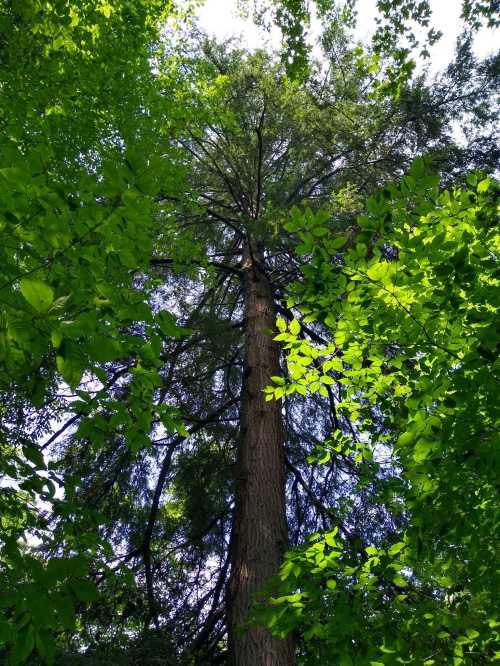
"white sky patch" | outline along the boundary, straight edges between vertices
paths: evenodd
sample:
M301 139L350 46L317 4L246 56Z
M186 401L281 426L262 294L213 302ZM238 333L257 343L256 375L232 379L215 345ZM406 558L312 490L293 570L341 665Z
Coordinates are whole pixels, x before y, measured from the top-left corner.
M206 0L197 13L200 27L210 35L221 41L237 36L240 45L250 49L266 47L278 49L282 40L279 29L275 27L269 32L257 27L250 18L244 18L238 13L236 0ZM462 27L460 17L462 0L431 0L432 14L431 25L442 32L443 36L430 50L430 58L421 64L419 68L428 66L430 73L436 73L445 67L452 60L457 37L460 33ZM358 24L354 34L354 39L366 42L370 39L377 26L375 22L376 11L376 0L357 0ZM474 51L478 57L483 58L495 52L500 44L500 29L481 28L475 36ZM320 32L320 26L318 20L313 20L309 30L310 43L314 44ZM423 37L425 30L418 33Z
M236 0L206 0L197 13L200 27L211 36L223 41L233 37L238 37L241 45L250 49L267 47L272 48L279 47L281 40L281 34L279 29L275 26L270 33L255 25L251 18L245 18L238 12Z

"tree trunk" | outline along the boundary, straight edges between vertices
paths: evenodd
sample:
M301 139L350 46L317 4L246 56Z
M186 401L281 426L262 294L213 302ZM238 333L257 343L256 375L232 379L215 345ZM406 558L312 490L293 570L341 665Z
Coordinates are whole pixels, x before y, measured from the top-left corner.
M278 345L273 341L269 331L275 328L275 309L268 278L262 268L262 253L256 242L249 238L243 257L245 308L245 353L240 420L240 439L237 458L235 486L235 507L231 551L231 572L228 593L230 663L234 666L292 666L295 662L293 642L291 638L283 639L273 637L269 631L261 627L244 627L251 607L267 578L277 573L287 542L284 484L285 480L283 424L280 401L265 401L264 387L270 384L270 376L280 374Z

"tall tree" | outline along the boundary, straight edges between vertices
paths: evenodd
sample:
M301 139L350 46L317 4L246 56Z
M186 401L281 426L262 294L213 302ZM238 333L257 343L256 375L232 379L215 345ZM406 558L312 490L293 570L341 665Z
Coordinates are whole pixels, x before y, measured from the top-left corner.
M238 664L287 665L295 663L293 640L273 637L265 627L250 626L241 636L237 631L246 624L253 604L269 578L276 574L288 542L286 521L284 431L280 401L272 403L265 400L264 390L271 378L280 372L279 348L269 335L275 324L276 309L269 279L266 275L263 242L248 234L242 245L242 283L244 303L244 327L245 345L242 392L240 411L240 439L235 470L235 503L231 541L231 573L228 598L230 663ZM254 220L258 222L258 210L261 195L258 191L256 196Z
M240 629L248 622L251 606L268 577L275 573L287 541L286 536L284 484L285 462L281 407L265 401L264 388L279 369L278 351L269 338L276 312L280 273L295 269L281 227L269 225L292 203L326 200L333 186L346 178L349 169L367 162L364 178L369 181L371 164L377 161L375 145L392 126L387 116L360 96L361 78L354 75L341 81L338 71L319 93L314 86L301 88L285 81L280 84L283 71L262 54L247 59L236 53L231 59L214 45L207 45L207 55L219 77L220 99L202 133L196 130L184 145L193 158L191 170L204 189L193 191L206 218L212 219L223 229L232 262L225 267L240 284L243 307L242 333L245 339L240 412L240 440L237 449L235 502L231 548L231 574L228 599L230 644L234 663L294 663L290 642L274 640L259 627L249 627L243 634ZM326 100L340 94L345 105L362 106L368 113L355 134L349 120L337 118L337 124L320 122L331 109ZM392 145L389 161L393 160L400 146ZM218 255L225 255L224 247L217 244ZM348 54L344 54L344 65L347 69Z
M297 271L299 261L290 253L290 239L281 221L292 204L319 206L329 203L332 190L347 184L361 192L391 176L415 150L433 149L444 165L448 140L443 137L444 119L435 112L451 103L443 95L438 102L427 96L422 82L406 90L397 103L387 101L385 106L362 93L365 74L353 72L353 54L348 50L341 34L327 36L336 67L328 76L301 86L283 80L283 70L262 54L244 58L236 52L232 58L214 45L206 44L206 57L214 66L220 98L202 132L195 129L184 145L193 158L190 167L197 187L193 193L201 210L200 223L216 224L223 243L213 243L218 255L227 261L221 268L241 294L243 320L241 330L245 338L245 355L243 363L240 438L237 450L236 483L229 603L230 633L237 664L290 659L287 645L282 643L282 652L262 644L258 651L257 627L241 635L236 628L249 617L250 602L272 570L271 560L279 555L284 532L281 523L283 512L283 453L275 454L280 449L282 410L278 404L274 410L267 409L261 392L279 365L275 350L265 334L256 335L255 328L272 329L272 313L283 307L281 299L283 282ZM340 231L350 218L334 217L330 227ZM262 515L263 507L274 507L273 515ZM325 398L332 399L326 386L322 387Z

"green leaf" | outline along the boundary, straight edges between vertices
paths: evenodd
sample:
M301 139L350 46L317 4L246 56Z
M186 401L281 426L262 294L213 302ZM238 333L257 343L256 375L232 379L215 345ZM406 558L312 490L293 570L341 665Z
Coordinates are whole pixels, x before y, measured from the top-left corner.
M282 333L286 331L287 329L286 321L283 318L279 317L278 317L276 321L276 325L278 330Z
M83 375L84 370L80 361L70 356L66 358L60 355L56 356L56 365L63 378L73 390L79 385Z
M389 548L388 553L391 556L395 555L405 548L406 544L407 543L401 542L399 542L394 544Z
M47 312L54 300L54 291L50 286L38 280L27 278L22 278L20 282L20 289L23 296L38 312L42 313Z
M417 157L413 162L410 168L410 172L416 179L420 178L424 175L425 171L425 165L424 161L421 157Z
M338 546L337 545L337 541L336 543L335 536L336 536L338 532L338 528L334 528L331 532L325 533L324 537L325 539L326 544L332 547Z
M62 625L67 629L74 629L76 618L74 605L69 595L60 593L54 596L53 601L55 610Z
M330 245L333 249L338 249L342 247L347 241L349 237L346 235L342 235L340 236L339 236L334 239L333 240Z
M366 273L371 280L377 281L382 280L387 275L388 269L388 264L385 262L378 262L373 264L367 269Z
M28 444L23 447L23 451L26 458L35 464L38 469L45 469L45 464L44 459L41 453L35 445Z
M467 629L466 632L468 638L472 640L477 638L481 635L480 634L477 630L473 629Z
M80 581L74 581L71 585L77 599L83 602L91 602L97 600L98 598L97 588L96 588L95 584L90 581L78 580Z
M343 364L340 358L336 357L333 358L328 360L324 362L323 366L323 370L326 372L331 369L332 369L337 372L342 372L344 368L343 369Z
M397 446L399 447L403 447L408 444L409 444L414 441L416 435L412 432L406 432L402 434L398 438L397 442Z
M430 441L426 440L420 439L416 444L414 448L414 457L415 461L419 463L424 461L431 453L434 447L434 443Z
M102 363L111 361L119 358L122 353L120 346L113 340L106 336L103 335L91 341L88 345L88 351L91 358Z
M51 341L54 348L57 349L59 348L63 339L62 333L58 330L53 330L51 333Z
M490 178L485 178L478 183L477 188L478 193L482 193L486 192L489 188L491 184L491 182Z
M26 626L25 626L19 634L16 642L12 651L12 658L15 664L20 664L26 660L32 652L35 646L35 637L33 625L30 623Z
M400 575L396 575L395 577L394 575L393 581L395 584L396 585L400 587L406 587L408 584L407 580L403 577Z
M37 632L35 640L36 647L40 654L42 656L46 663L51 664L54 662L55 652L55 648L56 648L54 639L47 628L42 628Z
M290 324L290 332L295 336L296 336L300 333L301 329L299 322L295 319L294 318Z

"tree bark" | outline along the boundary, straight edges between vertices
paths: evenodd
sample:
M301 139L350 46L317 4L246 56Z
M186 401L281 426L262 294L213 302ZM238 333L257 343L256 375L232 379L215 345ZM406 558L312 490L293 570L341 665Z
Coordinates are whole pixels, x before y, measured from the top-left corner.
M237 457L235 485L235 505L231 546L231 573L228 589L229 651L231 666L291 666L295 663L294 646L291 638L283 639L275 637L264 627L245 627L252 604L268 578L277 573L287 542L287 530L284 487L285 479L284 436L281 408L281 401L265 401L264 387L270 384L270 377L280 374L279 349L269 332L275 328L275 308L269 281L263 269L261 248L253 239L249 239L244 250L242 266L245 298L245 352L240 421L240 438Z

